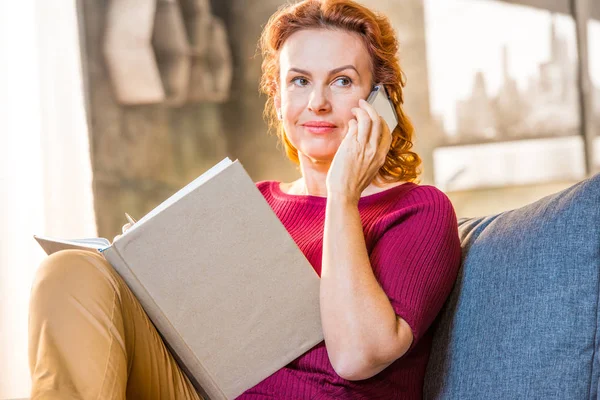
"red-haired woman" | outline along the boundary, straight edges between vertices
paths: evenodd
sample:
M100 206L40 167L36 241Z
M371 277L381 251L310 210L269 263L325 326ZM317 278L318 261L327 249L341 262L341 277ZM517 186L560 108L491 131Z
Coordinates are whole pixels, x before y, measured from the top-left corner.
M420 158L412 150L413 128L402 110L404 78L397 59L398 43L388 19L354 2L341 0L307 0L280 8L265 26L260 43L264 58L261 88L268 97L265 114L283 142L287 156L299 167L302 177L291 183L264 181L256 184L321 278L320 303L324 341L240 396L239 399L420 399L431 343L431 325L450 292L457 275L461 253L455 212L448 198L436 188L416 183ZM32 398L137 399L200 399L171 356L134 296L102 257L83 252L63 251L48 258L40 269L32 293L30 327L30 363L33 381ZM384 85L400 120L392 132L366 99L376 83ZM60 328L63 324L79 327L75 333Z

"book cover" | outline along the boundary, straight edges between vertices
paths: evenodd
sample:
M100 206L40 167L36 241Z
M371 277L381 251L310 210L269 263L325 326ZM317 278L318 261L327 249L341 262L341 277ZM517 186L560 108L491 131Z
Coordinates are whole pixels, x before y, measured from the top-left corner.
M233 399L306 352L323 340L319 306L319 277L272 210L239 161L227 164L192 188L185 188L137 223L115 242L101 251L135 294L167 345L200 394L210 399Z

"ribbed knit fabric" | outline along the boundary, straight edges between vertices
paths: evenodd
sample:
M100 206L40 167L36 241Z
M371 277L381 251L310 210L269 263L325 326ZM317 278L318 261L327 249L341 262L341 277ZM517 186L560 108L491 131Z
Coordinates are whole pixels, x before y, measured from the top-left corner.
M338 376L330 364L324 341L237 398L242 400L273 399L289 400L378 399L421 399L424 375L431 348L431 325L450 292L457 276L461 257L461 250L455 212L451 203L445 194L433 186L405 183L375 194L362 197L358 205L371 264L376 278L387 295L396 313L410 325L414 336L413 342L407 353L374 377L359 381L348 381ZM324 223L327 199L323 197L287 194L283 192L276 181L257 182L258 188L319 275L321 271Z

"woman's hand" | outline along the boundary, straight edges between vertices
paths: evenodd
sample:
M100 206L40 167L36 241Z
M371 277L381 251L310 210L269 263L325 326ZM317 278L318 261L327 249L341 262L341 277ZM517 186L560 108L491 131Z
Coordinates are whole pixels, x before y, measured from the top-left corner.
M128 223L122 226L122 233L124 233L129 229L130 229L132 225L131 223ZM114 243L117 239L121 237L123 235L118 235L114 237L113 242Z
M366 101L361 99L358 107L351 109L356 118L349 121L349 129L335 155L329 170L326 181L328 195L340 195L348 198L357 203L363 191L369 186L384 163L392 141L392 136L385 122L378 114L374 107Z

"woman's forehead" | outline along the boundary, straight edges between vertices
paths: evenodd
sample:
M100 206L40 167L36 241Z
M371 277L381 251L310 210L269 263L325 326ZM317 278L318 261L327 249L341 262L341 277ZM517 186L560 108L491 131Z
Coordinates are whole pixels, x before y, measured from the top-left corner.
M370 57L363 42L359 36L351 32L340 30L317 29L315 30L303 30L296 32L289 37L280 50L279 59L281 72L286 73L291 68L296 68L316 73L325 73L344 65L353 65L360 73L370 68Z

